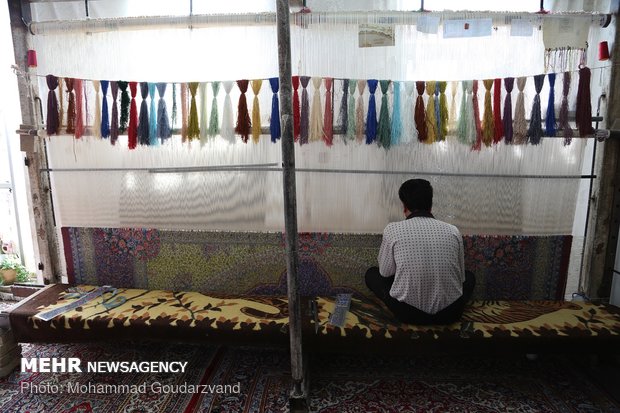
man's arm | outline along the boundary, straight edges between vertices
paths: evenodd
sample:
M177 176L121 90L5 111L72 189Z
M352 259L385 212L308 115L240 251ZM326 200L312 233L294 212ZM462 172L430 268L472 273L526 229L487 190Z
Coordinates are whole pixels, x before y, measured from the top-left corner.
M459 262L459 264L461 272L460 272L462 277L461 282L464 283L465 281L465 276L464 255L464 243L462 237L463 236L459 233L458 235L459 243L458 242L459 248L459 253L458 251L459 257L458 256Z
M395 264L393 248L395 243L392 238L391 233L386 226L386 228L384 232L379 254L378 258L379 266L379 270L380 274L384 277L390 277L395 275L396 269L396 264Z

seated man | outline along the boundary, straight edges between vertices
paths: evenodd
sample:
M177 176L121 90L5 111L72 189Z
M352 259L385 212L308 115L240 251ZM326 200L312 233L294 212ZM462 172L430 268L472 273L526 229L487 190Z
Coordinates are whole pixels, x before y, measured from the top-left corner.
M385 229L378 259L379 267L371 267L365 275L366 285L385 303L388 308L401 322L413 324L447 324L457 321L461 316L465 305L469 300L473 292L475 281L473 273L464 271L464 248L461 234L455 226L435 219L431 213L433 190L429 182L422 179L412 179L403 183L399 190L399 197L403 204L406 220L388 224Z

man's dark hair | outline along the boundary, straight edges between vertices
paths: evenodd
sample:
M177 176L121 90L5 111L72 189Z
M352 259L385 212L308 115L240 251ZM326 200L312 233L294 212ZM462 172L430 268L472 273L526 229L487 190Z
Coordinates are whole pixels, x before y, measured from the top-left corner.
M422 179L411 179L404 182L399 189L399 198L407 209L412 212L417 210L430 211L432 207L433 189L429 181Z

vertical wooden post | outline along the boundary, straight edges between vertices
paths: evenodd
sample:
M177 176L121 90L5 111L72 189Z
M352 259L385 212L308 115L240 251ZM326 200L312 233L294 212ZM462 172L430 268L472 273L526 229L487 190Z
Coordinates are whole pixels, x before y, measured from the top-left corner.
M51 201L50 184L48 175L40 173L41 169L47 168L47 162L44 139L38 136L38 132L43 126L41 116L38 112L36 80L31 79L27 61L28 41L29 32L25 22L30 21L30 5L28 1L17 1L7 0L8 4L15 60L17 67L26 74L22 77L18 76L18 86L22 119L22 125L20 129L20 142L22 151L26 152L32 211L35 227L36 238L39 254L39 268L43 273L44 282L47 284L59 281L61 272Z

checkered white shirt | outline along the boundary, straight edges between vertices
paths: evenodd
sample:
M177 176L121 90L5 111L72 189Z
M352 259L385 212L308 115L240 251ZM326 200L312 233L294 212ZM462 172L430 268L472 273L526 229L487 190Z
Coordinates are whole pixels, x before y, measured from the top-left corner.
M395 276L390 295L395 298L429 314L434 314L451 304L462 295L462 289L465 278L464 269L464 248L461 234L455 226L432 218L416 216L403 221L388 224L385 229L378 259L380 274L385 277Z

